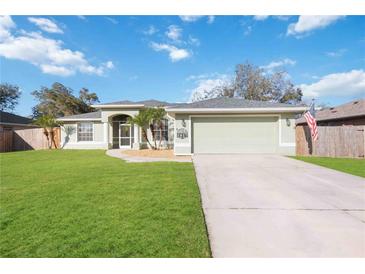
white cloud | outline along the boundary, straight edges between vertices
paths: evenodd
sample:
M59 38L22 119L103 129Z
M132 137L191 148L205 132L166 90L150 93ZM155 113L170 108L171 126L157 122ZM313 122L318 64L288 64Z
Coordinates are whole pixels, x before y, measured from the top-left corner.
M113 24L115 24L115 25L119 23L119 21L111 17L106 17L104 18Z
M297 22L289 25L287 31L287 35L293 35L299 37L303 36L303 35L307 34L316 29L320 29L324 28L345 17L346 16L315 16L301 15L303 16L299 16L299 18Z
M82 15L77 15L78 18L85 21L87 20L86 16Z
M247 36L251 34L252 30L252 26L247 26L244 31L244 35Z
M254 18L254 20L259 21L263 21L269 18L269 16L267 15L255 15Z
M10 31L11 29L16 27L15 23L12 20L10 16L0 16L0 42L10 37L11 35Z
M62 76L69 76L74 74L75 72L72 70L62 66L53 65L45 64L41 64L40 67L43 73L55 75Z
M148 29L142 32L146 35L152 35L158 32L158 29L156 28L152 25L150 25Z
M114 67L114 65L112 61L108 61L105 63L104 64L107 69L113 69Z
M183 16L179 16L182 21L187 22L194 22L205 16L203 16L197 15L199 16L191 15L181 15Z
M277 61L273 61L267 65L261 66L261 68L267 70L269 72L273 72L275 69L283 67L287 65L290 66L292 66L296 64L296 61L289 58L287 58Z
M349 96L358 96L365 97L365 71L361 69L359 70L352 70L348 72L336 73L326 75L322 77L318 81L311 84L305 84L299 85L303 92L304 97L310 97L315 98L327 96L335 97L336 96L340 97Z
M180 48L167 44L161 44L153 42L150 45L152 49L158 52L159 51L165 51L169 53L169 57L172 62L176 62L190 57L192 55L191 54L188 50Z
M264 21L270 17L269 15L257 15L253 17L254 20L259 21ZM273 18L277 19L281 21L285 21L290 20L288 19L292 16L279 15L277 16L270 16Z
M195 46L200 46L200 41L199 39L194 37L190 35L189 38L188 43Z
M54 22L46 18L42 18L30 17L28 19L29 22L33 23L37 26L42 30L46 32L53 33L63 33L63 30Z
M212 24L214 22L215 18L215 16L208 16L207 24L208 22L208 24Z
M344 55L347 51L347 49L339 49L339 50L328 52L326 52L326 55L330 57L340 57Z
M285 21L289 20L291 16L283 15L277 15L279 16L274 16L275 18L281 21Z
M194 81L196 87L188 91L190 94L189 102L198 101L205 99L214 98L218 96L218 94L213 92L214 88L224 85L229 83L230 78L228 75L215 73L213 74L192 75L187 78L187 80L192 81Z
M181 15L183 16L179 16L182 21L187 22L195 22L205 17L207 17L207 22L208 24L212 24L214 22L215 18L215 16L211 15L210 16L194 15Z
M43 73L64 76L69 76L79 72L88 74L103 75L106 71L114 67L113 63L110 61L103 63L98 66L91 65L82 52L65 48L61 40L56 40L44 37L42 34L33 32L27 32L23 30L18 31L16 36L9 31L16 26L8 18L0 17L0 33L5 34L0 41L0 56L10 59L13 59L28 62L40 68Z
M179 41L181 37L182 33L182 29L179 27L175 25L170 25L165 33L168 38L174 41Z

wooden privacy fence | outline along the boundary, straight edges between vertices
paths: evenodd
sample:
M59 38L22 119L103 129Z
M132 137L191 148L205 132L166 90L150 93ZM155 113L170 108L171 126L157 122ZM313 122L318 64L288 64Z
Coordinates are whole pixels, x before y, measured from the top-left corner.
M344 126L318 126L319 139L313 144L311 140L310 131L309 127L306 125L300 125L296 127L296 154L300 156L308 156L339 157L364 158L365 152L365 126L354 126L350 125Z
M13 143L13 131L6 130L0 132L0 152L8 152L12 151Z
M11 151L33 150L48 149L49 147L49 143L45 134L43 128L32 128L28 129L21 129L12 131L8 131L0 132L1 148L0 152ZM51 148L60 148L60 128L54 128L54 143ZM6 149L3 150L3 144L7 144ZM11 145L8 145L10 141Z

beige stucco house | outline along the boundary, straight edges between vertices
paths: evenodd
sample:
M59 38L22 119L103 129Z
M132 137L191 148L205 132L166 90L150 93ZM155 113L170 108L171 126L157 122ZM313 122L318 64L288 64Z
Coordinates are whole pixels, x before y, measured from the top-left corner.
M94 105L95 112L59 118L64 124L61 133L61 146L66 149L109 149L113 148L130 149L140 149L147 146L146 142L143 138L139 127L128 123L128 117L137 115L142 108L151 107L164 107L167 113L162 134L156 129L157 140L161 139L162 145L167 148L173 148L176 155L190 155L196 153L274 153L290 155L295 155L295 118L306 110L307 106L247 100L235 98L215 98L199 102L182 104L175 104L152 100L135 102L123 101Z

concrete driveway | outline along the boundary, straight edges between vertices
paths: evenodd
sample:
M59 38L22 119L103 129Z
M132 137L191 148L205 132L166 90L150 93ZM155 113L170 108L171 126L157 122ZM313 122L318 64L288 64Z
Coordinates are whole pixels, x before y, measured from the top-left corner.
M278 155L194 155L193 159L203 204L213 256L218 257L365 257L365 179Z

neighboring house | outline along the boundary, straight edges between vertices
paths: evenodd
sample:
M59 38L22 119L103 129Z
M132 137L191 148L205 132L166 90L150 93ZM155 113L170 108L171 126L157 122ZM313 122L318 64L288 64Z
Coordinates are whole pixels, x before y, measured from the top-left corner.
M321 110L316 112L316 118L318 126L330 126L353 125L365 125L365 99L356 100L345 104L340 105L336 107L325 108ZM296 121L296 125L302 125L307 124L303 116Z
M29 128L33 128L38 127L33 124L32 125L33 120L29 118L21 116L6 112L2 111L0 111L0 131L13 130Z
M156 126L157 139L162 138L163 147L173 147L175 155L189 155L195 153L277 153L291 155L295 154L295 117L306 110L307 106L247 100L235 98L216 98L198 102L182 104L174 104L152 100L135 102L125 101L94 105L96 112L70 116L57 119L64 123L61 133L61 146L65 148L100 148L104 149L115 148L127 148L139 149L147 145L141 134L141 129L136 125L130 125L127 121L128 117L137 115L142 108L149 107L165 107L167 114L164 129L161 137Z

